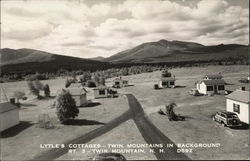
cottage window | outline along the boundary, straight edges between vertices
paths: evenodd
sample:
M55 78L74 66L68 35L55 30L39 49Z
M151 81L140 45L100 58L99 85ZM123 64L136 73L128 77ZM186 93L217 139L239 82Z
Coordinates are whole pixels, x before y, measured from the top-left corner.
M162 86L166 86L167 84L167 82L166 81L162 81Z
M213 91L213 86L207 86L207 91Z
M99 95L105 95L105 90L99 90Z
M239 114L240 114L240 105L238 104L233 103L233 111Z
M174 81L172 81L171 80L170 85L175 85Z
M218 85L218 90L225 90L225 89L224 85Z

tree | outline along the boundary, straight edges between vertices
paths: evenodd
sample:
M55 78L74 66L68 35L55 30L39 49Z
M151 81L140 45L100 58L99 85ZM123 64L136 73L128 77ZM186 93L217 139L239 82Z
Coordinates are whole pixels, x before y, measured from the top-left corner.
M99 81L99 85L105 85L105 79L102 75L102 77L100 77Z
M87 87L91 88L96 87L96 85L95 81L91 80L88 80L86 84Z
M166 113L170 121L175 120L176 120L176 115L174 111L174 108L178 105L174 102L172 102L168 105L166 105Z
M69 79L67 79L65 83L65 88L68 88L69 87L71 83Z
M35 87L39 90L43 90L44 86L39 80L35 80L34 83Z
M48 97L50 97L50 89L48 84L46 84L43 88L45 96Z
M80 76L80 82L86 84L87 81L90 80L91 80L91 73L89 72L85 72L81 75L83 76Z
M162 77L171 77L171 73L167 70L163 70L165 71L162 71Z
M75 100L74 100L69 92L65 90L62 90L60 94L57 96L56 101L56 113L59 120L62 124L65 124L68 120L73 119L78 116L79 110L76 106Z
M16 98L18 104L19 102L19 100L23 98L25 95L25 93L21 91L15 91L14 94L15 99Z
M39 89L37 89L33 82L34 81L28 81L28 83L27 81L28 87L30 91L33 95L37 96L37 98L40 98L40 96L39 92L40 94Z

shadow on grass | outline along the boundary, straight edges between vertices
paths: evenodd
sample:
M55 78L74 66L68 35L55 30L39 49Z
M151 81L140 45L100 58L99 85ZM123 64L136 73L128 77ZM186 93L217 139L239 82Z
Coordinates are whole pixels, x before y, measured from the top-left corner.
M97 102L91 102L89 103L85 106L80 106L80 108L82 108L95 107L101 105L101 103Z
M28 103L23 103L22 102L21 107L25 107L38 106L36 104Z
M176 85L175 88L185 88L187 86Z
M35 124L33 123L28 122L30 121L20 121L20 122L19 124L8 129L2 132L1 133L1 138L15 137L13 136L15 136L24 130L32 126L33 125Z
M245 123L242 123L242 126L235 127L231 127L231 129L240 130L249 130L250 129L250 125Z
M193 119L194 119L194 117L186 115L182 115L184 116L186 120Z
M73 120L69 120L64 123L64 125L68 125L79 126L83 126L86 125L84 126L89 125L104 125L106 124L98 121L93 120L79 119L75 119Z
M125 87L130 87L135 85L128 85Z

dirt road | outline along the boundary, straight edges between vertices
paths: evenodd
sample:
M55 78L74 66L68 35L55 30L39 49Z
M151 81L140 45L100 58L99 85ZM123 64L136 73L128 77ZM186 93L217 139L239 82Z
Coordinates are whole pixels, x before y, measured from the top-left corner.
M104 134L118 126L124 122L130 119L134 120L137 126L137 127L145 140L148 144L164 144L162 145L173 144L175 148L169 148L165 147L161 148L153 148L153 149L155 153L154 153L158 160L190 160L185 154L181 153L177 153L177 148L175 144L160 131L147 119L141 106L135 97L131 94L126 94L128 101L130 109L131 110L129 110L113 120L103 126L75 139L69 141L65 143L65 148L52 149L41 154L36 156L33 160L52 160L57 158L67 153L69 149L68 146L70 144L84 144L95 138L100 136ZM163 149L163 152L161 152L161 149Z

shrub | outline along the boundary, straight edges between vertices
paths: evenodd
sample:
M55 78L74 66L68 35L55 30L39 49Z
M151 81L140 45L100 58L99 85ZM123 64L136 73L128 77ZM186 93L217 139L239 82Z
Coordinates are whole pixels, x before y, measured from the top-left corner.
M88 80L87 83L87 87L91 88L96 87L96 85L95 81L91 80Z
M44 93L46 97L50 97L50 89L48 84L46 84L43 89L44 91Z
M99 82L100 85L105 85L105 78L104 77L100 77Z
M38 90L43 90L44 86L39 80L35 80L34 82L35 86Z
M177 106L175 102L171 102L170 104L166 106L166 113L170 121L175 120L176 120L176 115L174 111L174 107L176 107Z
M69 87L71 83L69 79L67 79L65 83L65 88L68 88Z
M59 120L62 124L65 124L68 120L73 119L78 116L79 110L76 106L75 100L73 99L71 95L68 91L62 90L62 92L57 96L56 101L56 113Z
M168 70L164 70L163 72L162 70L162 77L171 77L172 75Z
M40 89L37 89L33 82L34 81L28 81L27 84L29 89L31 93L39 98L40 97L39 90Z
M89 80L91 80L91 73L89 72L85 72L81 75L83 76L80 76L80 81L81 83L85 83Z
M18 104L19 102L19 100L23 98L25 95L25 93L21 91L15 91L14 94L15 99L16 98Z

